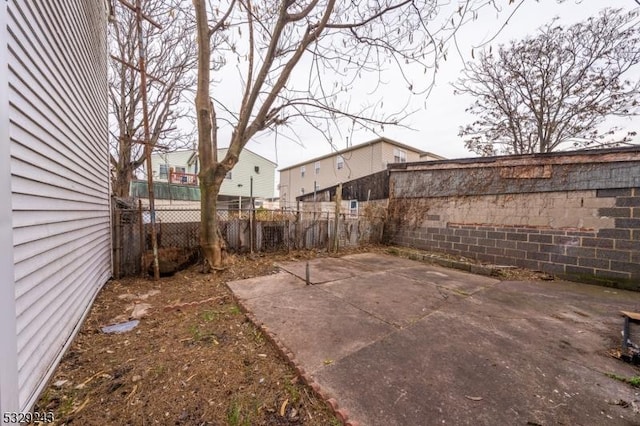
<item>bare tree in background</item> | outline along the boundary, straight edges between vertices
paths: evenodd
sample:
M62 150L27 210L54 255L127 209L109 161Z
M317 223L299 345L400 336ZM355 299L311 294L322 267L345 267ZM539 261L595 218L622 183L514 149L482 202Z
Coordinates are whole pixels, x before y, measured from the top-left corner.
M479 117L477 121L460 129L460 135L464 137L467 148L481 155L541 153L567 148L616 146L630 142L635 131L620 135L620 129L614 128L601 132L600 128L608 117L637 115L640 111L640 82L627 79L628 71L640 62L640 21L637 11L627 12L606 8L598 16L565 28L555 21L541 28L538 35L501 46L495 54L490 50L483 51L475 62L468 64L463 76L455 85L456 93L465 93L475 97L475 102L466 110Z
M385 114L382 99L373 100L374 92L385 83L386 70L395 69L405 88L406 93L396 93L397 98L414 94L427 95L432 83L424 74L433 76L439 59L445 54L447 41L464 22L474 19L479 8L494 4L493 0L469 0L456 2L433 0L382 0L361 2L326 0L287 1L265 0L230 0L222 1L192 0L195 7L198 39L198 85L196 103L199 137L201 205L201 245L208 267L219 268L222 264L222 241L216 218L216 199L225 176L234 166L247 142L260 132L286 126L297 118L330 136L335 120L346 119L352 125L380 129L387 125L396 125L408 112L403 110ZM230 125L232 130L225 158L216 158L219 130L222 125ZM237 67L237 78L224 80L212 88L212 71L219 71L226 65ZM367 83L368 103L356 106L348 96L362 81ZM240 95L237 104L226 103L219 97L222 84L226 89L233 84Z
M146 48L146 58L148 101L151 145L164 150L174 150L193 142L194 133L188 126L178 127L180 121L194 114L189 109L196 80L195 65L196 46L193 34L193 18L187 15L190 11L181 0L141 0L141 7L144 13L160 25L162 30L150 25L144 25L143 38ZM111 161L113 173L113 194L124 198L129 195L129 187L136 171L144 162L142 103L140 88L140 77L137 69L138 57L135 13L118 2L114 2L116 21L110 28L110 49L112 57L109 76L110 86Z

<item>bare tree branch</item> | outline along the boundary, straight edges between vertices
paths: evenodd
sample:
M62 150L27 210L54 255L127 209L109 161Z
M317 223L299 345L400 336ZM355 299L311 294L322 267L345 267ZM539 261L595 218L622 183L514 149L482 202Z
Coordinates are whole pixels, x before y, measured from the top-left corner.
M448 43L461 26L477 16L478 9L496 4L496 0L378 0L366 2L327 0L223 0L215 2L192 0L196 10L199 70L196 104L199 134L200 177L202 206L201 247L210 267L220 268L223 250L221 239L217 232L216 198L226 173L233 168L247 143L262 132L287 130L295 120L307 123L333 144L332 135L341 131L337 123L345 121L354 128L366 128L375 132L382 132L385 126L396 125L412 113L403 104L397 112L384 104L384 99L371 99L377 89L391 84L405 90L395 96L407 100L416 95L427 96L433 86L439 60L446 57ZM215 158L219 125L227 123L233 126L225 157L219 160ZM225 98L227 91L217 89L237 84L236 97ZM386 77L388 70L395 70L400 77L391 79ZM232 66L232 77L224 73L227 66ZM357 100L356 91L366 94Z
M466 137L466 147L479 154L551 152L558 149L592 146L610 146L629 142L629 134L621 135L618 128L602 132L600 127L608 116L632 116L640 113L640 81L631 81L626 77L629 70L640 63L640 22L637 11L627 12L606 8L600 15L566 28L553 22L541 28L538 35L500 47L495 55L490 51L483 51L476 62L468 64L461 79L454 86L457 93L465 93L475 97L475 102L466 110L480 117L477 121L460 129L460 135Z
M195 64L190 19L180 0L142 0L142 7L146 15L158 25L146 25L143 34L146 51L148 79L147 90L151 133L150 142L155 147L161 140L166 149L176 149L192 142L193 132L176 124L192 115L184 102L189 101L195 79L194 68ZM128 196L130 182L144 161L142 146L138 141L143 139L140 86L140 76L137 67L137 40L135 34L135 13L115 1L116 22L111 26L109 38L112 59L109 70L110 87L109 94L110 101L111 147L113 171L113 193L122 197Z

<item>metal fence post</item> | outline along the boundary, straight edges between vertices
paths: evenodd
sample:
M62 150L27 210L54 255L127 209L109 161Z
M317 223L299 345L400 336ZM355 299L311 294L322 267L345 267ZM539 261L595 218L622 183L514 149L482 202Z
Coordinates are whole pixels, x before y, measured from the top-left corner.
M121 216L120 211L117 206L113 206L114 226L114 243L113 270L113 274L115 278L120 278L121 276L122 248L121 250L122 242L122 231Z
M146 276L145 269L145 263L146 265L145 258L146 247L145 234L145 226L143 220L143 214L142 201L138 199L138 209L139 231L139 237L140 259L140 272L141 276Z

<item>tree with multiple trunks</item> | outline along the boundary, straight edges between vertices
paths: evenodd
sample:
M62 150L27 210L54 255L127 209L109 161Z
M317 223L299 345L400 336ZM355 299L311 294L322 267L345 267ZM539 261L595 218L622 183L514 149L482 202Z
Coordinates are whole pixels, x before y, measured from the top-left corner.
M180 121L193 116L192 110L188 106L191 102L196 79L195 69L196 47L194 40L192 18L188 15L189 9L184 7L181 0L140 0L141 9L158 26L144 23L142 38L144 43L147 74L147 91L149 112L150 138L149 142L152 148L171 151L193 142L194 132L186 130L190 126L178 126ZM110 27L109 41L111 60L109 67L110 135L113 194L120 197L128 197L130 183L145 160L144 151L144 135L139 71L137 67L139 58L136 13L117 0L113 3L116 19Z
M225 176L234 166L247 143L259 133L285 127L298 118L329 136L337 120L346 119L352 125L379 129L386 125L397 125L407 111L384 113L383 100L371 101L376 89L385 85L386 71L394 67L408 94L427 94L433 80L423 78L423 72L434 76L438 61L446 52L447 42L461 25L475 17L479 8L494 4L494 0L468 0L456 2L441 0L385 0L363 1L309 0L228 0L222 1L192 0L195 7L198 51L198 80L196 98L201 199L201 247L206 262L205 270L220 268L223 263L223 241L217 224L216 199ZM362 81L366 81L370 104L352 105L348 96ZM231 126L231 133L224 158L216 158L221 125ZM236 67L235 79L221 79L219 84L212 85L212 72L217 72L226 66ZM219 94L234 84L239 95L237 102L224 102Z
M476 61L467 64L462 76L454 86L456 92L470 95L475 99L468 111L478 117L476 121L459 129L467 148L481 155L543 153L570 148L619 146L630 142L636 132L621 132L619 128L601 129L608 116L636 116L640 111L640 81L629 77L629 71L640 63L640 21L637 10L628 12L606 8L600 14L585 21L566 27L555 21L542 27L537 35L502 45L494 52L489 48L480 53Z

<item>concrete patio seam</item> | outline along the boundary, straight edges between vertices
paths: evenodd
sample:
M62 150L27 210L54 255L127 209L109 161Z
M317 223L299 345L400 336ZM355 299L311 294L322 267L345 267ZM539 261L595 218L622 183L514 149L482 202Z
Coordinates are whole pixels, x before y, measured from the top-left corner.
M278 337L275 333L271 332L269 328L263 323L259 321L243 302L243 301L232 292L235 302L238 304L245 315L256 328L260 329L270 342L277 350L279 354L294 370L299 378L321 399L329 406L336 417L341 421L344 426L361 426L360 423L350 418L350 414L345 408L341 408L337 400L324 388L317 382L313 378L302 366L298 361L296 357ZM392 333L386 334L385 337Z

